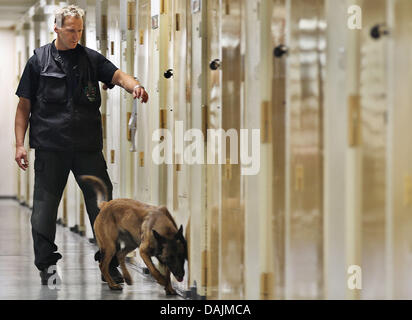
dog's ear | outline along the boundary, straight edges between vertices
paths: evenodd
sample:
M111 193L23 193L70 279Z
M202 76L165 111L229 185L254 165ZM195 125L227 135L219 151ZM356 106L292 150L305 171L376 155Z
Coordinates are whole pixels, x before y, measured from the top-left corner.
M175 236L175 240L176 239L184 240L183 231L183 225L181 225L178 231Z
M159 234L156 230L152 230L153 234L155 238L158 242L158 243L162 245L162 244L166 243L166 239Z

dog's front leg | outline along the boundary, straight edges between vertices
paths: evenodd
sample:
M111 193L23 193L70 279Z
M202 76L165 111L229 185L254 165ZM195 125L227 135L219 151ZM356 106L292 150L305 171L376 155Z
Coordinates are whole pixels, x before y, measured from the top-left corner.
M159 284L165 287L166 287L167 283L167 281L165 277L160 273L154 265L149 254L148 254L144 248L142 248L139 250L141 257L148 268L151 274L156 280Z
M177 295L176 291L173 288L171 284L170 275L170 271L166 266L166 273L165 278L166 276L166 282L167 282L165 287L166 295Z

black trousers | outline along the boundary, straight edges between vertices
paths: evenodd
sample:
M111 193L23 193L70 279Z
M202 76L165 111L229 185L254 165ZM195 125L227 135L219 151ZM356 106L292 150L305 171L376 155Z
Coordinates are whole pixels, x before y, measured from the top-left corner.
M112 184L108 175L106 162L102 152L67 152L45 151L36 150L34 167L35 171L35 176L33 202L33 209L31 219L33 241L35 257L35 264L38 269L42 270L56 264L58 260L62 257L57 251L57 247L55 243L56 223L59 204L71 170L77 182L83 193L89 219L94 235L94 222L99 212L97 205L97 197L93 189L88 185L79 180L79 176L84 175L91 175L96 176L103 180L107 187L109 200L112 200ZM114 259L111 264L117 266L117 259ZM99 260L100 255L96 253L95 258Z

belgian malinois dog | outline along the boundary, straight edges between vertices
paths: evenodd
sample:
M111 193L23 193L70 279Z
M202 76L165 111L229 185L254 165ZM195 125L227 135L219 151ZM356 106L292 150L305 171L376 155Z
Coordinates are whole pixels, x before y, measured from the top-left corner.
M183 225L178 229L176 223L166 207L149 205L132 199L117 199L107 202L107 187L99 178L92 176L82 176L81 179L92 186L97 195L98 206L101 210L94 223L94 230L101 257L99 267L111 290L122 290L122 286L114 282L109 273L109 264L115 254L117 258L125 281L129 286L133 283L125 264L125 258L128 253L139 247L140 255L147 266L151 274L160 285L164 286L167 295L177 294L170 283L170 272L174 275L177 281L183 281L184 273L184 263L187 258L187 244L183 234ZM152 256L156 257L166 271L165 276L155 267L151 259Z

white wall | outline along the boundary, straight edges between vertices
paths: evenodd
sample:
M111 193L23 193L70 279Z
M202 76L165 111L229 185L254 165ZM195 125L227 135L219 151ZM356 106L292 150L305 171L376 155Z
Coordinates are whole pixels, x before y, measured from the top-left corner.
M14 160L15 154L14 141L15 143L14 132L14 124L15 112L18 100L15 94L17 86L17 79L15 49L15 35L14 31L0 29L0 42L2 45L2 50L0 62L0 106L1 110L0 125L0 196L16 196L16 171L17 165Z

